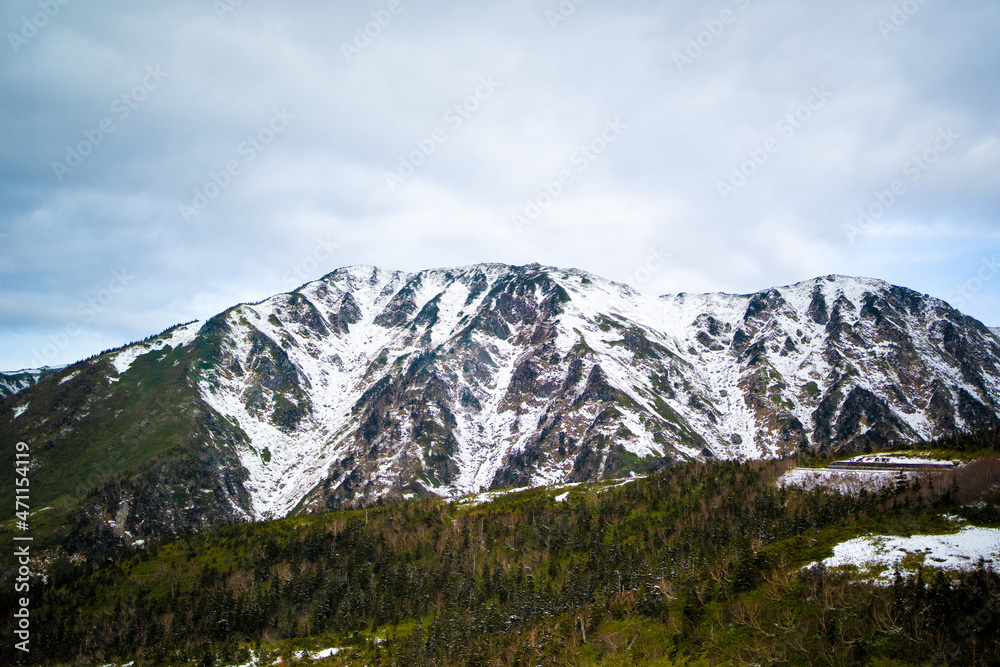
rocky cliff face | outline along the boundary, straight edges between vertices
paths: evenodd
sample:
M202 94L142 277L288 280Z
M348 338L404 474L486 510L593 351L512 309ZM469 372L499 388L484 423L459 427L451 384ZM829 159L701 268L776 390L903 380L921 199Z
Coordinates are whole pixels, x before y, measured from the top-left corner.
M342 269L297 290L165 332L160 336L73 366L0 403L0 442L31 441L41 486L54 500L66 495L65 484L44 481L57 472L80 478L91 512L128 539L143 539L146 524L189 527L226 520L283 516L298 509L413 495L454 495L494 488L627 476L692 458L776 457L798 448L834 449L858 442L914 441L966 429L1000 426L1000 339L986 327L936 299L875 280L828 276L748 295L682 294L652 298L582 271L489 264L408 274L361 266ZM168 508L146 519L155 502Z

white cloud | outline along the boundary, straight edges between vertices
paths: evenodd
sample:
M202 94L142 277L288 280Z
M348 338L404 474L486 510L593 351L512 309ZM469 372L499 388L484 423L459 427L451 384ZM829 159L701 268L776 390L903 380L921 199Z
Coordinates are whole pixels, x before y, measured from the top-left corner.
M0 312L0 368L28 365L31 351L20 331L54 328L116 266L142 268L129 293L89 325L96 337L125 342L182 320L205 317L233 303L289 289L287 276L326 234L339 245L312 278L345 264L368 263L409 270L486 261L538 262L584 268L617 280L635 274L658 244L670 245L671 260L642 283L642 291L749 291L832 272L877 276L946 297L985 253L1000 249L1000 127L997 123L1000 9L986 0L955 6L930 2L887 40L877 27L892 5L852 0L834 5L805 5L787 0L720 1L713 4L587 2L553 29L545 16L558 2L410 3L349 63L340 49L385 3L374 1L346 6L303 0L273 5L242 3L220 20L209 2L191 1L128 6L97 12L71 2L37 36L0 61L0 285L20 305ZM950 125L962 138L869 229L850 244L843 227L901 174L907 159ZM509 221L615 116L630 127L521 235ZM148 66L160 66L169 76L102 141L60 184L51 167L141 81ZM240 162L240 174L188 225L177 209L232 159ZM384 175L438 127L447 137L394 192ZM779 147L725 203L716 185L772 137ZM264 128L275 107L296 115L291 125L248 162L240 147ZM735 18L680 72L673 57L726 11ZM493 77L501 84L454 128L444 114L476 91L481 77ZM817 85L833 95L788 137L776 125L806 103ZM1000 301L985 289L964 307L989 324L1000 324ZM16 28L35 3L7 2L0 21ZM67 363L81 353L66 348Z

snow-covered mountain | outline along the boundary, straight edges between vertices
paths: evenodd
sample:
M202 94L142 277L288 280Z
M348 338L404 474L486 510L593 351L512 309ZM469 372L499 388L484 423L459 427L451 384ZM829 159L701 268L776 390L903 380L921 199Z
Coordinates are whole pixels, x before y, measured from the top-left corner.
M672 295L655 299L581 271L487 265L407 274L364 267L342 269L293 293L235 309L211 325L226 332L217 365L199 381L203 397L216 411L239 424L254 446L241 452L257 514L282 516L305 498L311 503L395 494L459 494L500 486L520 486L587 479L625 471L645 460L775 456L796 447L849 441L866 434L877 439L913 440L995 423L1000 386L1000 347L986 329L936 300L877 281L832 276L750 295Z
M207 321L176 327L146 341L82 362L0 403L0 440L32 439L77 452L60 458L101 480L115 478L103 511L116 516L117 534L143 535L135 508L173 497L170 513L143 521L162 526L215 521L220 517L278 517L294 511L390 496L454 495L496 488L624 476L689 459L770 457L803 447L837 448L856 441L917 441L960 430L1000 426L1000 339L986 327L937 299L876 280L828 276L748 295L682 294L652 297L579 270L488 264L408 273L355 265L257 304L239 305Z
M12 372L0 373L0 399L8 397L32 386L41 380L57 372L59 368L44 367L39 369L26 369Z

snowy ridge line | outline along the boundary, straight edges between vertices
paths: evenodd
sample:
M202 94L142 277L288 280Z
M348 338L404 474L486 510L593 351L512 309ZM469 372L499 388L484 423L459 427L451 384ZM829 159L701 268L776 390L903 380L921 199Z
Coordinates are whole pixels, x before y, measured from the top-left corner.
M30 388L42 380L43 376L55 374L68 367L65 365L58 366L45 366L40 368L19 370L6 372L0 372L0 401Z
M193 322L188 324L176 326L166 330L151 341L135 344L126 348L112 357L111 362L119 375L125 373L139 356L163 349L168 346L176 348L193 342L202 326L203 322Z
M238 451L256 517L281 517L318 492L373 497L386 493L452 496L480 492L499 482L544 486L624 468L632 459L769 458L824 439L853 439L891 427L887 437L911 442L972 425L1000 411L1000 339L938 300L873 279L827 276L746 295L683 293L653 297L583 271L485 264L408 273L369 266L344 267L290 292L228 310L217 321L225 322L218 363L202 377L197 390L210 407L240 428L250 443ZM202 323L168 329L158 339L114 353L114 367L122 374L141 354L194 341Z

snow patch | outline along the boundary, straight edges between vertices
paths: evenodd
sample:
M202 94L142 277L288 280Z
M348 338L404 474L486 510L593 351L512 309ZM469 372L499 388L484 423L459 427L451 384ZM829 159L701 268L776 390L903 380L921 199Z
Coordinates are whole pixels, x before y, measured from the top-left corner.
M162 350L168 345L173 348L184 346L194 341L201 326L202 322L194 322L189 324L176 327L166 331L152 341L134 344L114 356L111 361L119 375L125 373L138 357L154 351Z
M852 566L875 575L875 583L890 584L893 577L893 569L897 566L903 567L915 560L926 566L949 570L965 570L974 569L982 559L988 568L1000 572L1000 529L973 527L966 527L954 535L914 535L910 537L884 536L871 535L846 541L834 546L834 556L821 561L826 568ZM909 557L908 563L902 562ZM881 568L886 568L875 574Z
M58 384L61 385L73 379L79 375L81 371L74 371L59 381Z
M324 649L311 654L311 658L314 660L322 659L330 657L338 653L342 650L341 648L330 648Z

